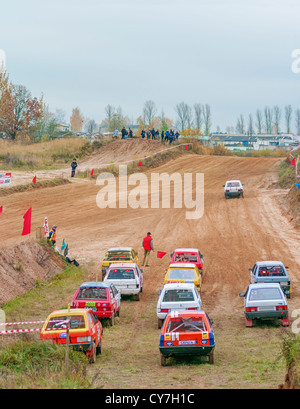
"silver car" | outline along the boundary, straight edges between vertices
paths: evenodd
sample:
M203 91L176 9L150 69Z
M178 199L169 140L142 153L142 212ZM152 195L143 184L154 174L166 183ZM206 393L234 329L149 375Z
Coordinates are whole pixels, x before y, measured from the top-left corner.
M279 283L262 283L260 284L250 284L247 289L246 293L240 293L239 295L244 298L244 311L247 327L253 327L253 320L276 319L282 319L282 326L289 326L288 307L287 300Z
M244 197L244 189L243 185L240 180L228 180L230 181L226 181L225 185L223 185L224 189L224 194L226 199L233 197Z

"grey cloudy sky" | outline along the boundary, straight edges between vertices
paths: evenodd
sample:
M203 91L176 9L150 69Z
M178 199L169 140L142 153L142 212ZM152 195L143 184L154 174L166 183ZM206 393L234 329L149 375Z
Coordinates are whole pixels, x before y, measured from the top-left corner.
M235 125L237 117L242 113L246 117L257 109L277 104L283 108L287 104L300 109L300 75L292 72L292 50L300 48L300 2L296 0L102 0L53 0L49 2L37 0L1 0L0 17L0 49L5 50L7 70L13 83L24 84L36 97L43 94L51 110L62 107L68 120L73 107L79 106L84 115L99 122L105 117L104 109L107 104L122 107L124 113L134 120L141 114L145 100L154 100L159 111L163 108L166 115L176 120L174 106L182 101L192 105L197 102L211 104L214 130L218 124L224 131L227 125Z

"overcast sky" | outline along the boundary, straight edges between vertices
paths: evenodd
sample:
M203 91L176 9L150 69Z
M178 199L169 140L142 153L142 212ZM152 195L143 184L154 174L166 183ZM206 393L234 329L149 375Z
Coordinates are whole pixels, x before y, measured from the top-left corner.
M0 48L5 52L7 70L13 83L24 85L38 98L42 93L51 110L64 109L68 121L73 107L78 106L86 117L94 119L99 123L105 116L104 108L108 104L122 107L124 113L134 120L141 114L145 100L154 100L159 111L164 110L166 116L176 119L174 107L178 102L210 104L212 112L213 130L219 125L224 132L227 125L236 125L237 117L242 113L246 118L258 108L277 105L283 108L288 103L295 109L300 108L300 75L292 72L292 51L300 48L300 2L296 0L79 0L53 0L49 2L38 0L2 0L0 12Z

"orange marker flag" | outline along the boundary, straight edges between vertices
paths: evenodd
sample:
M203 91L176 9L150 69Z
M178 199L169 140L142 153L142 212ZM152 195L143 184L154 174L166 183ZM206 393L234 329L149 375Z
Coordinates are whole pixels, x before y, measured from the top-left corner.
M32 208L30 208L25 214L23 217L24 220L23 229L22 235L25 235L30 234L31 230L31 212Z
M36 176L35 176L32 181L32 183L36 183L36 178L37 180Z
M140 167L142 167L142 162L140 161L138 165Z
M92 169L91 174L92 177L94 173L94 169Z
M160 259L164 257L166 254L165 252L157 251L157 258L161 258Z
M292 165L295 165L295 156L292 160Z

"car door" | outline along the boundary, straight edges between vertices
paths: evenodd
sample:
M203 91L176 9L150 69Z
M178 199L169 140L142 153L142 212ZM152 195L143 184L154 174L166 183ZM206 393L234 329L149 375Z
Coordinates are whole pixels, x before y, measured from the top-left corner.
M112 290L114 297L116 301L116 310L119 310L120 308L121 299L121 295L120 293L115 286L112 285Z
M257 267L257 265L255 264L252 269L250 273L250 282L251 284L255 283L255 278Z
M136 266L136 271L139 278L140 286L141 290L143 287L143 274L141 270L140 270L138 266Z

